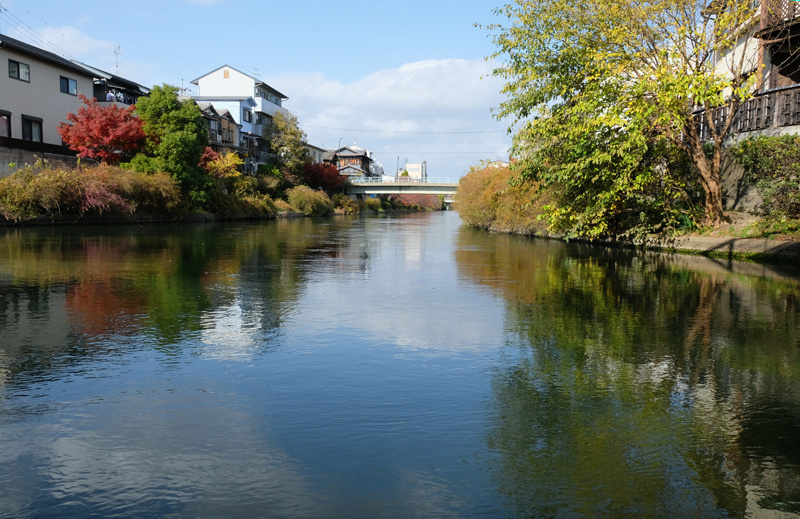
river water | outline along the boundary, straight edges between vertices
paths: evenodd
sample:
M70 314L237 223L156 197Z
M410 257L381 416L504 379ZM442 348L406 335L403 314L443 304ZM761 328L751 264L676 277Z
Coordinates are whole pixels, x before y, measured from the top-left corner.
M0 231L0 518L49 517L514 517L800 517L800 272L767 266L627 251L485 233L463 228L456 212L383 217L352 217L178 226L25 228Z

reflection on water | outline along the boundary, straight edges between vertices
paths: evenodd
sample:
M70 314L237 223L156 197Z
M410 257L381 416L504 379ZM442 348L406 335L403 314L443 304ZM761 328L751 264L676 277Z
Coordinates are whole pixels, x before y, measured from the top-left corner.
M717 517L722 513L737 516L792 516L800 512L800 332L798 279L744 276L727 271L709 260L591 249L585 246L553 244L527 248L519 238L484 236L465 229L460 232L457 256L460 271L474 281L498 291L508 302L509 345L493 380L494 418L488 442L500 458L494 469L501 493L510 496L516 516L636 516Z
M462 228L456 213L379 218L302 219L260 223L157 227L12 229L0 232L0 518L57 516L190 517L632 517L798 517L800 507L800 281L771 267L613 250L482 233Z

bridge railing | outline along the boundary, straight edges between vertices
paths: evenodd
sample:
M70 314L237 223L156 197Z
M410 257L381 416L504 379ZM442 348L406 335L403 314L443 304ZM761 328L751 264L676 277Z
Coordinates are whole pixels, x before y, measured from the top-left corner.
M424 178L402 177L352 177L348 179L351 184L381 184L385 183L394 184L418 184L422 183L439 184L458 184L460 178L450 177L432 177Z

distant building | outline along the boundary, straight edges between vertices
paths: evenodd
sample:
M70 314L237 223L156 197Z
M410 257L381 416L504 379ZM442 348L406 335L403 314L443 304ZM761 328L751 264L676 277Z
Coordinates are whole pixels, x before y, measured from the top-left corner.
M227 110L220 114L210 103L201 102L197 104L208 124L209 130L209 146L216 152L223 156L231 152L240 153L239 142L239 132L240 126L235 121L232 115Z
M331 150L325 153L325 161L337 167L341 176L354 177L354 176L365 177L380 177L383 173L383 168L377 163L378 170L372 157L372 153L358 146L353 145L342 147L336 150Z
M427 179L427 162L425 161L420 164L406 164L405 172L407 170L409 178L420 179Z
M305 146L312 164L322 163L324 160L326 150L320 147L313 145L307 143Z

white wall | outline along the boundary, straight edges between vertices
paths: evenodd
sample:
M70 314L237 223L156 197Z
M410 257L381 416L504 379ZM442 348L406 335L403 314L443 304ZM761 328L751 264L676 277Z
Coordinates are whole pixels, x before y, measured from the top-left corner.
M22 114L42 119L42 135L44 143L61 145L62 140L57 131L58 123L66 122L68 113L76 113L82 104L77 96L60 92L60 77L64 76L77 81L77 92L91 98L93 94L93 78L87 75L83 76L75 71L62 69L51 64L7 48L1 48L0 53L0 110L11 112L11 138L22 139ZM8 66L9 59L30 65L30 83L9 77Z
M197 80L198 82L199 96L254 96L255 92L255 80L252 78L230 67L223 67Z
M408 171L410 177L419 179L423 178L427 178L427 164L406 164L406 171Z

